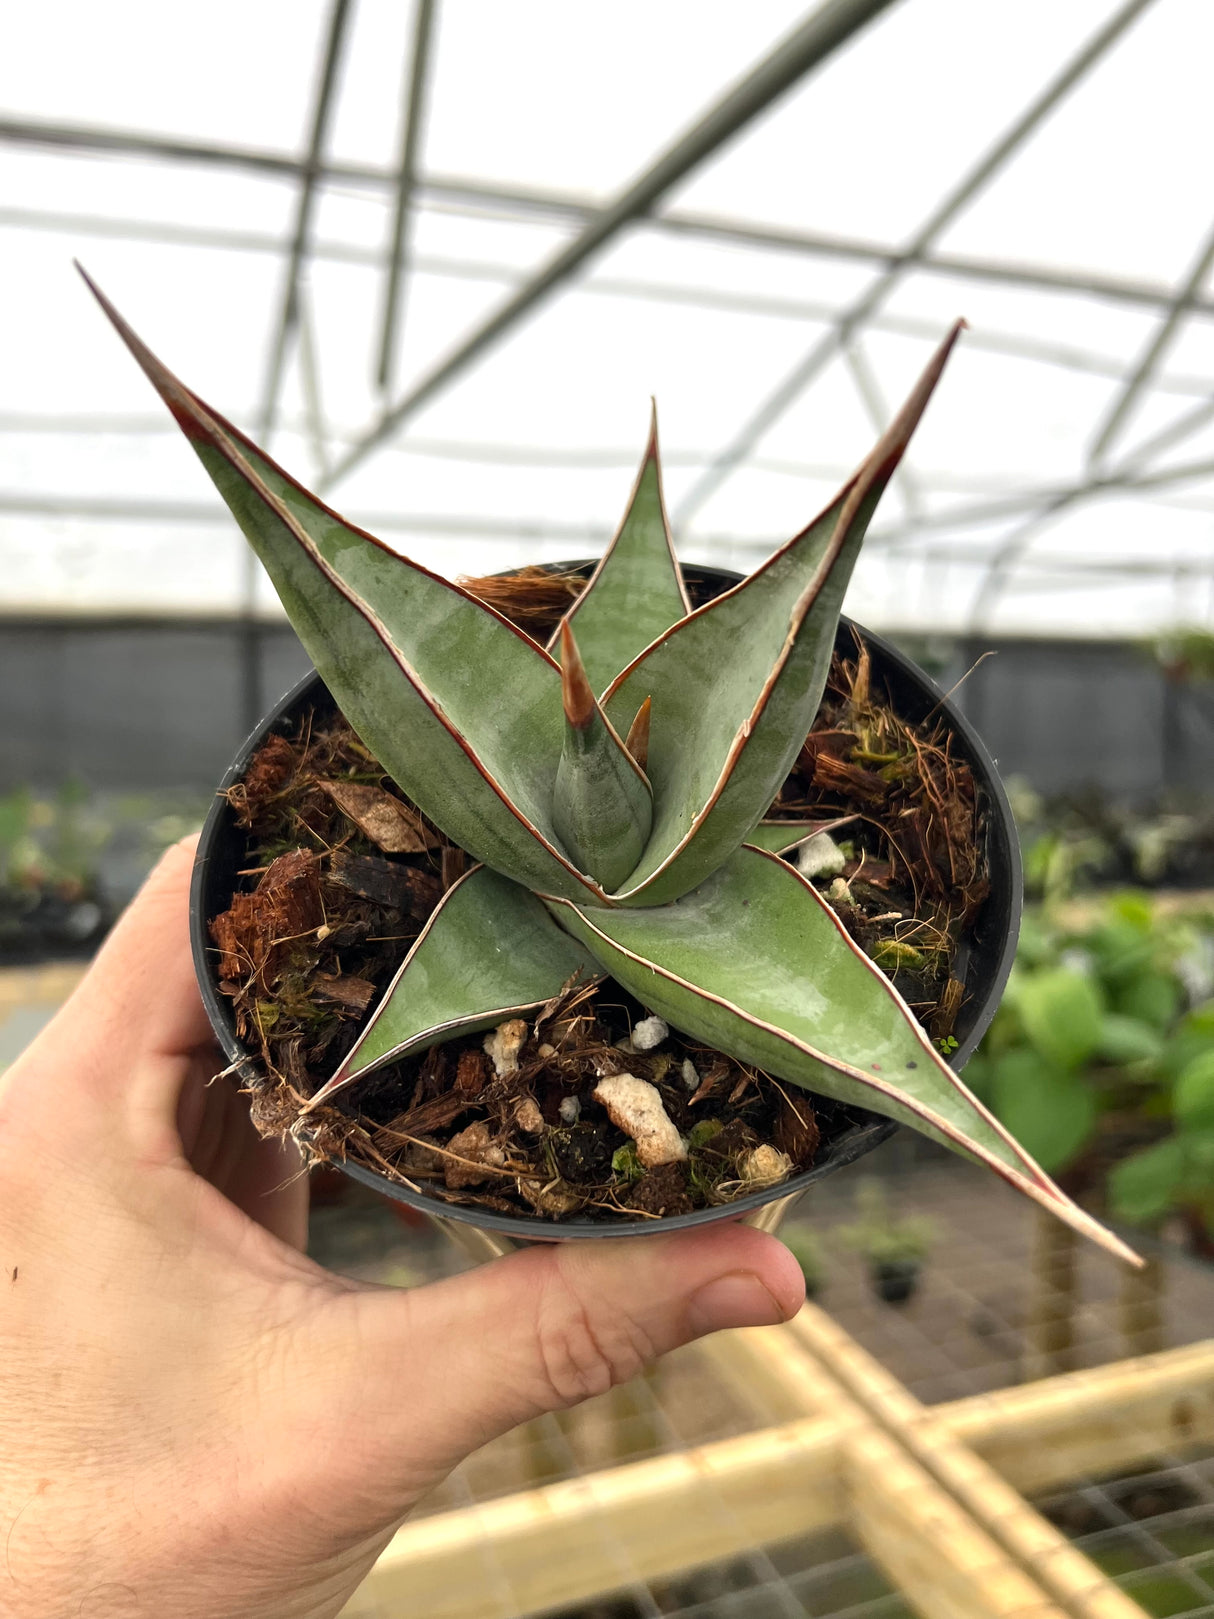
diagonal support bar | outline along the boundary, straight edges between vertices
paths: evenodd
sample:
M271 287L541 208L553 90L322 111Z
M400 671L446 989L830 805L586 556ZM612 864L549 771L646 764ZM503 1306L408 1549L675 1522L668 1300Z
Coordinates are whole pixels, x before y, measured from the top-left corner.
M417 7L411 53L408 66L397 191L385 276L384 303L380 329L379 354L376 376L378 387L384 391L390 386L393 360L402 313L405 284L407 229L417 183L418 156L421 144L436 0L416 0Z
M1135 446L1133 450L1118 463L1118 470L1132 472L1147 465L1158 456L1201 431L1214 417L1214 396L1210 396L1189 409L1167 426Z
M631 222L646 215L661 197L890 4L893 0L827 0L763 60L697 124L670 147L612 203L588 220L576 237L445 360L423 377L400 401L388 408L334 469L330 484L345 476L432 397L464 371Z
M1093 483L1062 492L1053 497L1004 538L991 558L989 566L973 602L969 619L970 633L979 633L986 627L993 609L1004 594L1012 573L1040 531L1096 490L1097 486Z
M913 266L1013 156L1031 134L1109 50L1152 0L1128 0L1077 54L995 144L936 207L898 258L874 281L866 292L838 316L834 324L761 404L690 489L673 516L682 524L698 511L749 454L766 432L781 418L831 359L842 342L877 309L907 270Z
M1141 1619L1141 1610L957 1437L823 1311L808 1303L790 1325L789 1331L808 1353L825 1394L829 1397L833 1384L846 1391L885 1438L986 1534L1061 1613L1077 1619ZM867 1489L858 1499L874 1514L870 1530L878 1535L876 1554L885 1532L878 1506ZM929 1561L940 1549L929 1541L922 1549ZM863 1482L870 1487L876 1480L869 1471Z
M259 416L259 437L262 445L268 445L274 429L288 348L300 319L300 279L307 253L320 161L325 141L339 62L351 0L334 0L318 87L307 156L301 183L280 311L272 336ZM241 584L241 616L244 628L240 650L241 711L245 728L252 731L263 708L260 653L255 624L260 567L252 548L243 548ZM314 413L320 418L319 400Z
M1172 342L1193 298L1201 291L1214 261L1214 228L1211 228L1187 275L1177 291L1164 320L1147 345L1136 367L1117 396L1094 436L1088 459L1089 466L1094 467L1101 463L1121 432L1143 390L1150 384L1163 357Z
M318 82L307 153L303 168L281 305L272 340L259 417L259 439L267 445L274 428L287 350L299 320L299 282L307 256L312 220L339 67L350 11L350 0L333 0L325 49Z
M258 149L24 119L0 118L0 143L28 145L66 152L96 152L261 174L285 180L301 178L306 166L301 160ZM913 267L922 273L1101 299L1165 311L1174 299L1170 288L1153 282L1041 264L940 252L922 254ZM755 225L731 219L674 211L648 217L651 227L664 233L814 257L820 256L888 268L904 259L905 250L889 243L808 231ZM579 225L599 212L589 200L566 194L489 184L432 174L415 185L415 197L429 207L529 221L569 220ZM0 222L35 228L82 230L102 235L239 248L254 251L281 251L281 243L262 233L7 208L0 211ZM331 160L318 166L318 180L379 192L397 189L399 170ZM312 253L351 262L379 262L378 256L356 244L330 242ZM1189 302L1188 313L1214 315L1214 299L1198 294Z

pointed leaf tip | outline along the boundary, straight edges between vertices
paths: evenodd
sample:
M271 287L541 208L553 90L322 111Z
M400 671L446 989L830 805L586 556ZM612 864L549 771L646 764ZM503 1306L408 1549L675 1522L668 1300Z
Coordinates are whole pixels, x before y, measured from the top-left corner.
M568 622L563 619L560 627L562 694L565 717L576 730L583 731L589 727L595 715L597 704Z
M668 628L690 613L690 605L671 537L662 488L656 406L652 403L647 443L621 524L578 599L570 606L565 619L576 624L581 654L592 689L600 694L621 670ZM549 641L549 650L555 652L562 639L558 628Z
M601 967L669 1025L756 1068L817 1093L884 1114L979 1162L1120 1259L1140 1263L1121 1240L1069 1200L946 1064L892 983L851 939L833 911L802 876L772 854L744 846L693 892L664 907L589 910L569 901L546 900L555 918L596 957Z
M651 395L650 400L651 407L649 432L642 464L643 465L651 461L657 462L660 458L658 435L658 422L656 397Z
M640 769L647 770L652 701L651 697L646 697L640 706L628 732L625 745Z
M195 446L208 443L212 437L200 417L199 404L180 381L152 352L128 323L78 260L73 259L74 266L113 327L164 402L185 436Z
M740 845L771 804L809 730L824 687L844 593L870 519L936 385L962 326L958 323L938 348L887 432L825 510L747 578L673 625L616 677L601 699L610 719L623 730L644 695L654 696L652 755L648 769L654 789L655 819L650 841L627 890L613 896L626 906L659 905L691 891Z
M927 366L870 457L869 470L875 461L888 476L900 461L936 388L950 355L962 332L968 328L965 318L958 318L937 348Z
M643 769L606 719L590 687L568 622L561 624L561 677L566 726L564 742L556 773L552 803L553 821L566 851L588 875L610 892L627 878L637 864L652 826L653 810L651 788Z
M418 806L459 845L518 881L604 902L606 895L560 851L551 818L552 785L566 729L555 701L561 675L555 661L493 608L354 527L322 503L169 372L84 274L103 310L177 420L261 560L316 667L361 739Z

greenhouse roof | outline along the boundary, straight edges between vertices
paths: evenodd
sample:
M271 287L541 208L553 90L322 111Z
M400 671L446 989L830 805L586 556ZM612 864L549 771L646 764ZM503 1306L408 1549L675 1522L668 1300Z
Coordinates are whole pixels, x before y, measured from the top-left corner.
M142 0L54 0L10 13L0 71L0 211L7 292L0 394L0 599L7 612L182 613L277 610L210 484L70 268L77 256L168 365L352 518L448 575L598 554L622 510L657 397L672 519L683 558L748 569L826 504L957 314L971 326L881 511L847 601L873 627L975 633L1142 635L1180 624L1214 628L1214 239L1210 199L1214 14L1204 0L861 1L564 5L560 1L214 0L204 12Z

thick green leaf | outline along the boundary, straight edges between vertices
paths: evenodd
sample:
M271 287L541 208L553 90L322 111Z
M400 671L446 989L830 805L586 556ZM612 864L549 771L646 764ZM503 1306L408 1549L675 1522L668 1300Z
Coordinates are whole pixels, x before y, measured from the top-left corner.
M1091 1087L1075 1074L1046 1065L1036 1053L1023 1048L1006 1053L993 1064L989 1092L992 1110L1020 1144L1048 1172L1055 1172L1070 1163L1089 1139L1097 1118L1096 1097Z
M1122 984L1134 978L1150 964L1158 949L1156 941L1140 927L1126 921L1114 921L1092 929L1082 936L1082 948L1093 957L1100 975L1109 985Z
M351 724L385 768L432 820L477 858L527 885L602 902L603 893L560 850L551 817L552 792L563 736L559 665L507 620L455 585L401 557L324 506L186 388L157 360L94 286L106 313L178 422L271 576L294 628Z
M606 719L594 695L568 623L561 626L562 671L565 735L554 787L553 822L564 848L583 870L609 891L621 884L637 864L652 826L652 795L644 772Z
M1180 1024L1180 1031L1198 1036L1203 1036L1214 1043L1214 999L1208 999L1191 1008L1185 1015Z
M1214 1050L1209 1050L1191 1059L1176 1078L1173 1099L1173 1107L1178 1126L1187 1131L1214 1131Z
M1062 1194L942 1060L889 980L854 945L829 907L791 867L770 854L743 847L695 891L658 909L585 910L561 900L549 901L553 913L631 993L675 1027L783 1079L898 1120L982 1162L1075 1227L1124 1257L1134 1258L1108 1233Z
M1136 1224L1150 1224L1165 1216L1184 1183L1186 1166L1184 1147L1178 1137L1172 1136L1125 1159L1113 1167L1108 1178L1110 1205L1115 1215Z
M1066 967L1032 973L1019 981L1015 993L1015 1003L1030 1041L1043 1058L1063 1069L1076 1069L1095 1052L1101 1040L1104 1011L1103 999L1094 978Z
M831 834L855 822L859 817L851 815L829 820L804 821L790 820L763 820L747 834L745 841L749 846L780 855L787 855L806 840L823 832Z
M1125 1015L1138 1018L1161 1030L1166 1030L1179 1010L1182 994L1181 986L1173 975L1163 970L1153 969L1138 973L1119 989L1115 1001L1115 1010Z
M308 1105L313 1107L385 1063L464 1034L476 1032L537 1007L556 996L571 977L580 972L589 983L603 976L595 960L555 923L531 892L488 868L477 867L453 885L429 919L350 1053Z
M656 905L689 892L733 852L767 811L803 743L821 700L844 593L869 520L921 417L960 327L940 347L900 414L857 473L821 515L745 581L674 625L613 682L603 701L609 717L624 732L645 696L653 700L647 769L654 789L655 823L645 856L617 897L627 905Z
M1163 1051L1163 1040L1156 1029L1138 1019L1115 1013L1106 1013L1101 1021L1099 1042L1095 1054L1103 1061L1124 1066L1158 1061Z
M690 611L680 567L674 553L663 497L655 409L646 451L621 525L585 589L564 618L574 628L589 680L596 694L601 694L609 684L640 652ZM549 642L549 651L559 658L560 626Z
M1189 1062L1214 1048L1214 1001L1207 1001L1188 1011L1166 1038L1160 1061L1161 1070L1165 1078L1175 1079Z
M1185 1130L1181 1138L1183 1143L1186 1161L1186 1172L1182 1195L1189 1200L1209 1206L1214 1202L1214 1128L1208 1127L1204 1129Z

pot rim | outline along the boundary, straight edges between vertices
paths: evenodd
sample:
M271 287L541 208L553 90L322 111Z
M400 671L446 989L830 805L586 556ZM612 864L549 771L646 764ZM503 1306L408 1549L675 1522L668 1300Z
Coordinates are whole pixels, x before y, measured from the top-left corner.
M617 1239L685 1230L721 1221L742 1219L781 1199L790 1204L817 1181L863 1156L896 1133L899 1124L874 1113L868 1121L842 1133L814 1166L771 1189L752 1193L726 1204L642 1223L555 1222L538 1217L516 1216L445 1202L415 1191L359 1164L343 1161L336 1165L356 1181L431 1216L527 1242ZM887 639L841 614L838 633L853 632L925 694L927 712L938 712L961 741L988 802L986 831L988 864L993 875L998 865L1005 908L1004 934L983 1000L964 1039L947 1060L959 1072L980 1041L998 1008L1015 956L1023 899L1022 861L1010 804L994 763L976 730L929 676ZM189 910L191 942L199 988L212 1028L234 1071L253 1084L259 1077L256 1058L237 1039L229 1001L220 994L210 962L212 949L207 932L208 866L212 847L226 830L231 811L224 794L243 775L253 754L271 728L315 686L329 690L313 669L272 706L239 750L221 782L202 831L192 873ZM686 572L737 581L730 570L687 564ZM569 572L587 563L550 565ZM987 906L999 897L993 888Z

